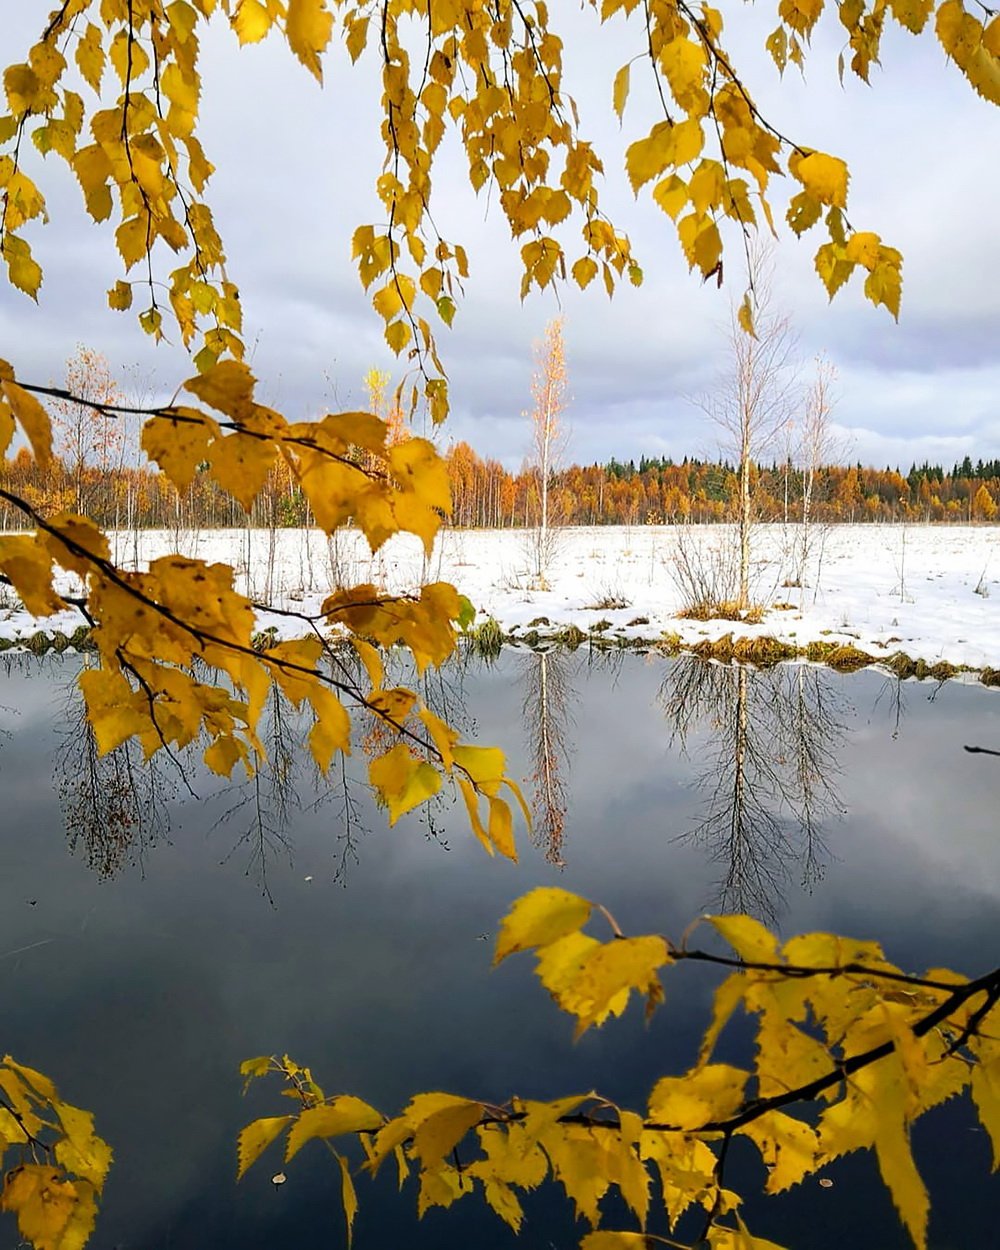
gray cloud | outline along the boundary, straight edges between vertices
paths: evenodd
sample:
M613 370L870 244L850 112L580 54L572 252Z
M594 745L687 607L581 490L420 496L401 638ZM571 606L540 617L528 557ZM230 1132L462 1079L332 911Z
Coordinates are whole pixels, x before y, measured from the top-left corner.
M733 55L768 118L799 141L842 154L852 167L851 218L857 228L873 229L904 252L904 307L899 327L864 301L858 279L830 305L811 267L819 233L795 241L784 229L778 256L778 295L798 328L804 360L825 350L840 371L839 423L853 435L853 456L901 462L953 447L985 455L1000 454L995 345L1000 327L1000 250L988 207L1000 201L1000 169L982 156L1000 144L1000 113L979 100L932 40L889 30L871 88L835 73L841 35L832 21L817 31L804 80L792 69L780 80L762 49L761 15L736 9L726 15ZM622 288L611 303L595 288L518 298L518 257L495 206L469 189L458 143L446 139L435 184L435 217L443 235L466 243L473 271L452 332L441 329L438 341L452 381L454 416L441 439L464 439L515 466L526 450L532 343L551 316L564 311L573 403L571 456L586 460L653 452L678 456L710 449L714 436L686 397L707 387L723 362L727 295L688 276L670 222L649 203L636 203L620 171L625 144L646 131L654 98L638 63L624 131L610 112L611 81L618 66L641 49L636 35L618 22L598 37L586 14L567 15L567 85L579 100L583 129L605 155L605 208L630 235L647 275L642 289ZM221 23L214 23L204 42L203 138L219 168L209 190L246 312L247 336L264 395L296 416L363 401L362 375L372 365L400 373L349 260L353 226L382 216L372 185L380 169L378 80L373 61L352 70L341 53L330 55L323 92L277 41L240 51ZM88 225L73 179L52 158L42 167L52 222L33 236L48 273L39 310L6 289L0 295L0 332L24 374L56 378L78 339L172 387L192 367L176 344L155 350L130 319L107 311L103 292L120 275L109 232ZM38 0L5 17L8 59L42 26L49 5ZM731 234L726 285L740 293L739 238Z

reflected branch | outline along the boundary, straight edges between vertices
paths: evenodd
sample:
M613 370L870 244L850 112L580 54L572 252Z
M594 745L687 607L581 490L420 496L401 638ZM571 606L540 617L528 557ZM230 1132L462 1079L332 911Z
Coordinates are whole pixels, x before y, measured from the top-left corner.
M66 683L53 763L54 778L70 848L74 852L82 848L88 865L102 880L114 878L127 866L144 866L146 852L169 838L170 826L169 802L176 794L178 778L169 776L154 757L146 761L136 741L130 739L102 757L76 680Z
M565 820L568 806L567 785L564 770L568 768L570 758L568 735L573 691L571 677L572 656L563 651L530 651L522 660L522 682L524 689L522 711L531 767L533 831L532 838L535 845L544 849L546 861L558 867L564 867Z

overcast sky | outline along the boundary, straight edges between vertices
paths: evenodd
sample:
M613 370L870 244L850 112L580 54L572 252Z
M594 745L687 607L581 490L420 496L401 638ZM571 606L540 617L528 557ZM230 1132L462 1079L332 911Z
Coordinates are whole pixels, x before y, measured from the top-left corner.
M856 228L875 230L905 254L900 325L865 301L858 276L831 304L812 269L820 228L797 241L782 221L786 189L779 179L772 200L781 231L775 293L796 326L806 374L813 356L825 352L838 371L835 413L847 459L882 465L1000 455L1000 110L979 99L929 35L916 39L890 25L871 87L836 73L840 26L829 12L814 37L805 81L793 69L782 80L760 47L776 19L768 4L726 10L729 48L768 120L801 143L843 156L851 168L850 217ZM440 435L442 445L461 439L516 468L527 453L532 346L551 316L564 313L571 396L569 458L580 462L655 455L714 454L719 439L691 397L710 388L724 366L728 299L742 293L739 240L730 236L723 292L686 273L671 222L654 205L634 199L621 169L624 146L645 133L652 118L640 93L630 102L622 132L610 109L612 79L619 65L642 48L638 27L599 32L589 13L568 16L565 87L578 98L584 137L592 138L605 160L604 208L630 237L647 279L638 291L625 284L610 303L596 281L585 294L569 287L519 300L518 250L505 238L502 217L470 192L455 143L445 151L435 182L436 217L443 236L466 244L472 272L452 330L439 329L439 347L451 380L453 415ZM380 168L377 65L369 55L352 69L339 53L328 57L326 90L321 90L278 40L242 51L220 21L204 43L202 141L218 168L208 192L244 302L246 330L262 397L296 418L363 403L362 376L373 365L399 373L350 259L350 233L358 223L381 220L373 185ZM132 317L107 310L104 291L121 275L109 229L88 223L76 183L54 155L42 169L51 221L30 236L46 275L39 306L0 286L0 351L30 380L59 380L76 343L85 342L167 394L192 368L178 347L152 347ZM0 48L3 64L20 59L45 22L51 0L6 1Z

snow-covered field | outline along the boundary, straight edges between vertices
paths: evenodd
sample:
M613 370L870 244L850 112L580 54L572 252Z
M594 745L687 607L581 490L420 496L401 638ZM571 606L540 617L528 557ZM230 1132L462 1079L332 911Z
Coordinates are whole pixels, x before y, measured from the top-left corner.
M585 632L605 621L604 637L656 640L669 633L691 644L731 633L743 637L770 636L802 647L811 641L843 641L878 657L901 651L916 660L1000 669L1000 530L992 527L840 526L815 534L814 554L802 587L784 585L792 571L796 528L773 525L755 530L753 554L753 599L767 608L760 624L679 619L683 596L677 582L677 552L710 567L733 537L724 527L614 527L558 530L543 585L532 575L531 536L522 531L443 531L428 561L417 539L395 538L373 557L360 534L345 530L329 541L319 533L293 530L259 531L150 532L115 537L115 557L128 568L170 551L232 564L238 569L238 587L256 601L313 611L332 586L371 582L390 592L414 590L424 581L450 580L474 602L478 621L492 616L506 631L551 633L572 623ZM71 633L82 621L73 611L38 622L25 613L8 590L0 592L0 638L25 640L40 628ZM291 632L283 618L261 616L261 625Z

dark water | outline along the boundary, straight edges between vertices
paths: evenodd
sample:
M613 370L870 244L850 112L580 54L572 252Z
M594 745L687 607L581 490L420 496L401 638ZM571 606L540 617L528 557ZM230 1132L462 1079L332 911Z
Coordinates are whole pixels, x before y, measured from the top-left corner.
M825 928L878 939L904 968L944 964L971 974L995 965L1000 954L1000 846L995 832L1000 759L963 752L964 743L1000 748L1000 696L977 687L892 684L873 672L846 677L808 668L758 674L629 656L601 665L586 658L509 654L495 666L451 674L433 690L435 701L483 741L501 743L538 804L537 846L523 834L520 865L487 859L448 801L425 824L409 817L389 831L360 788L319 790L295 746L299 727L286 715L272 753L278 767L255 789L228 789L193 768L188 795L168 766L155 777L120 760L95 764L67 688L73 661L13 666L0 683L0 779L4 802L0 857L0 946L6 1051L52 1075L66 1098L92 1110L117 1154L92 1246L109 1248L328 1247L344 1244L336 1176L320 1146L302 1151L279 1189L269 1179L281 1165L277 1146L236 1186L234 1138L249 1119L286 1110L275 1086L242 1099L238 1063L250 1055L285 1052L311 1067L328 1092L352 1092L393 1113L416 1091L443 1089L501 1102L512 1093L545 1098L592 1089L639 1109L657 1076L691 1063L708 1007L712 981L690 967L666 979L667 1003L645 1030L637 1010L572 1044L572 1026L532 978L529 958L489 971L493 931L512 899L538 883L557 884L606 903L628 931L678 934L705 908L750 909L789 932ZM389 1177L359 1181L358 1248L574 1247L584 1232L555 1188L530 1196L519 1241L475 1197L416 1221L414 1192ZM856 1156L787 1195L747 1203L750 1229L797 1250L891 1250L908 1244L871 1158ZM931 1245L956 1250L996 1246L1000 1185L989 1173L989 1145L967 1104L956 1101L923 1119L914 1136L933 1202Z

